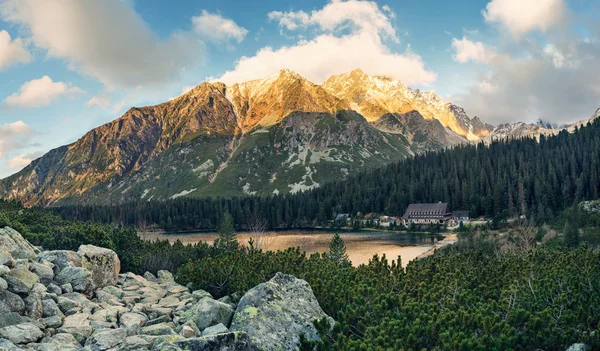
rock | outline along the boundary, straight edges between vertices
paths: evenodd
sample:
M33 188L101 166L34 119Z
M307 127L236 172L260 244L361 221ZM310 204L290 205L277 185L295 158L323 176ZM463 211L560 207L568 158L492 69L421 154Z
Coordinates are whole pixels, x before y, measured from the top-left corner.
M8 326L15 325L19 324L23 322L23 319L18 313L14 312L8 312L10 313L6 313L0 314L0 328L2 328Z
M202 336L214 335L217 334L228 333L229 331L226 326L221 323L218 324L207 328L202 331Z
M145 325L147 326L154 325L162 323L166 323L170 321L171 320L169 316L167 315L163 315L161 316L151 320L148 320L146 324Z
M160 335L171 335L176 334L174 331L168 323L161 323L155 325L144 327L141 329L140 334L149 335L159 336Z
M63 324L57 331L60 333L67 333L73 335L78 342L81 343L88 337L92 334L92 328L89 321L89 314L85 313L79 313L72 315L68 316L64 319Z
M51 284L54 278L53 264L51 263L44 264L36 262L32 262L29 269L35 274L39 277L40 282L45 285Z
M157 280L160 282L174 282L174 278L171 272L164 270L159 270L157 273Z
M47 292L47 290L46 286L40 283L35 283L31 291L34 293L42 294Z
M173 344L182 350L191 351L223 351L227 350L252 351L259 351L252 343L248 335L242 331L222 334L214 335L186 339L174 342Z
M150 343L141 337L139 336L128 336L117 350L120 351L146 350L150 347Z
M43 324L45 328L59 328L63 323L63 317L62 317L58 315L40 319L39 321Z
M38 346L37 351L76 351L82 347L72 334L65 333L59 333L44 341Z
M87 339L85 345L88 346L96 346L100 350L106 350L114 347L122 343L127 335L127 330L120 328L112 329L100 331L93 334Z
M158 282L158 279L150 272L145 272L143 276L145 279L151 282Z
M18 347L8 340L0 338L0 350L7 351L25 351L25 350L19 347Z
M25 308L25 305L22 299L17 295L7 290L0 290L0 305L4 306L11 312L23 312Z
M22 294L28 294L31 289L33 288L34 284L39 282L39 277L33 273L28 270L24 269L13 269L6 275L4 277L8 284L8 290L15 293Z
M32 259L36 258L38 250L21 236L21 234L9 227L0 228L0 247L4 248L14 259Z
M588 350L588 346L586 344L582 343L576 343L569 346L566 351L586 351Z
M93 285L92 274L89 270L79 267L67 267L61 271L55 278L59 284L71 284L74 291L82 292L89 295L92 291L94 286Z
M10 272L10 268L5 265L0 265L0 276L3 276L9 273Z
M128 335L134 335L139 333L141 329L149 319L142 313L128 312L121 315L120 320L120 326L126 330Z
M63 294L67 293L71 293L73 292L73 288L71 284L69 283L65 284L62 284L60 287Z
M2 278L0 278L0 290L7 290L8 288L8 284L6 280Z
M229 325L233 314L233 309L227 304L205 297L199 301L187 311L181 313L182 320L193 320L197 326L201 330L213 325L221 323L225 325Z
M12 267L14 264L14 259L10 253L7 248L2 247L0 250L0 265L4 265L10 267Z
M168 335L160 336L155 339L153 344L151 350L156 351L178 350L178 348L172 344L175 342L186 338L176 334L174 335Z
M62 312L56 303L53 299L44 299L46 300L42 300L42 317L49 317L56 316L63 317L63 313Z
M81 267L81 258L76 252L68 250L56 250L52 251L45 251L41 252L38 256L40 263L49 262L55 265L55 273L62 270L67 267Z
M119 306L111 306L106 308L98 310L92 315L90 316L89 320L112 322L117 323L119 315L125 313L129 311L127 308Z
M42 310L43 312L42 302L40 294L32 293L24 299L25 307L25 315L33 319L38 319L42 317Z
M22 344L27 343L34 342L40 339L44 334L37 326L32 323L20 323L22 324L7 326L0 329L0 336L5 338L16 344Z
M81 258L81 263L82 267L88 269L92 274L92 278L94 285L98 288L102 288L109 285L115 285L117 282L120 269L120 261L116 253L112 250L91 245L81 245L77 252Z
M179 334L183 337L185 338L189 338L197 336L196 332L195 331L191 326L185 325L183 325L181 330Z
M201 300L202 298L207 297L212 299L213 298L211 294L203 290L197 290L192 292L192 297L195 303Z
M293 276L278 273L270 281L263 283L248 291L239 301L230 331L246 331L254 344L261 350L297 350L300 343L299 333L303 333L308 340L318 340L319 336L313 324L314 320L327 317L319 305L308 283Z
M59 295L63 294L62 293L62 291L61 287L53 283L51 283L47 285L47 291L54 294Z

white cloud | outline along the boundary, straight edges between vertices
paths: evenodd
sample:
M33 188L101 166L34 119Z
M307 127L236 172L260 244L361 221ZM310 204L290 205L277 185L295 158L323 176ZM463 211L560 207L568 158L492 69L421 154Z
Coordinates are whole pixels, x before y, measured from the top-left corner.
M485 21L489 23L498 23L510 31L513 37L517 38L533 30L538 30L544 32L553 26L562 22L566 16L567 8L563 0L493 0L487 4L483 14Z
M452 46L455 51L455 55L453 57L454 60L460 63L465 63L469 61L473 61L483 63L487 63L491 60L496 56L496 52L494 48L486 45L481 42L474 42L470 40L465 37L461 39L453 38L452 41Z
M205 10L202 10L201 15L193 17L192 20L195 32L203 36L204 39L217 42L225 42L231 40L235 40L240 44L248 32L246 29L236 24L232 19L226 18L218 14L209 13Z
M34 133L28 125L22 121L11 122L13 123L0 124L0 159L6 156L8 152L16 148L24 147L28 142L30 138Z
M83 92L79 87L71 87L67 84L63 82L53 82L51 78L47 76L43 76L42 78L32 80L25 83L20 87L19 92L11 95L6 98L6 105L15 107L19 106L24 107L37 107L49 105L53 99L63 96L75 94Z
M110 99L107 97L103 95L98 95L93 97L86 102L86 105L90 107L94 106L98 106L104 109L108 108L110 104Z
M0 3L0 14L6 22L19 24L30 33L33 44L46 50L48 57L64 59L68 62L70 68L99 80L109 88L132 87L170 82L178 78L184 68L191 65L197 65L202 62L204 47L202 41L194 34L180 31L172 33L168 38L160 38L152 32L140 16L126 2L118 0L88 1L72 0L50 1L24 0L5 0Z
M295 30L299 28L306 28L310 26L316 26L326 32L334 32L349 29L374 33L381 33L386 37L398 42L395 30L389 20L395 16L389 7L379 8L377 3L369 1L350 0L346 1L334 0L322 9L313 11L309 14L303 11L292 12L285 12L273 11L268 14L269 19L278 21L280 26L290 30Z
M12 40L10 34L5 30L0 30L0 71L5 69L15 64L20 63L26 63L31 62L32 58L29 52L24 46L23 40L19 38Z
M44 154L41 152L33 152L35 153L24 154L18 155L6 161L7 164L10 170L15 171L19 171L29 165L33 160L39 158Z
M287 30L298 30L303 28L314 27L322 32L308 40L301 39L294 45L277 48L263 47L253 56L240 58L233 70L227 72L218 79L228 84L266 77L284 68L290 69L317 83L322 82L331 75L345 73L360 67L371 74L386 75L400 80L409 85L428 85L436 80L436 74L428 70L420 56L408 50L403 53L396 53L383 43L383 39L387 38L397 41L396 33L390 21L390 17L373 2L351 0L349 1L333 1L322 9L313 11L309 14L303 11L291 12L270 12L269 19L278 21L280 26Z
M578 64L571 53L566 53L562 50L556 47L557 46L552 44L548 44L544 47L543 52L546 57L551 60L554 66L559 69L562 68L576 68Z

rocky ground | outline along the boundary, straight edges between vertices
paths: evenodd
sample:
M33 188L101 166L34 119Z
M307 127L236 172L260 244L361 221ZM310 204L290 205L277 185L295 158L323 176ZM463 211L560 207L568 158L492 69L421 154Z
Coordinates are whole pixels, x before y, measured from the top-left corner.
M193 291L175 282L169 271L159 271L157 276L147 272L143 277L132 273L120 273L120 263L115 251L84 244L76 251L43 251L33 246L12 228L0 228L0 350L34 350L38 351L103 350L125 351L134 350L238 350L296 350L299 345L299 335L303 332L308 339L319 338L311 321L326 316L307 282L279 273L269 281L259 285L244 294L236 294L216 300L207 292L202 290Z

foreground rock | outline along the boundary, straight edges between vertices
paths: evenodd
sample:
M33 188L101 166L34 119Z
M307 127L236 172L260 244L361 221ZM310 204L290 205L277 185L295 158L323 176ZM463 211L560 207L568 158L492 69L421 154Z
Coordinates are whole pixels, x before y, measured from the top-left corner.
M0 234L0 257L0 280L0 350L65 351L75 350L98 351L126 351L149 350L191 351L202 350L211 351L298 350L299 334L303 333L314 341L318 336L312 324L313 320L325 316L307 283L294 277L278 273L273 279L254 288L244 295L237 306L235 302L241 297L237 294L217 300L204 290L191 291L175 282L170 272L160 270L156 276L148 272L142 276L131 273L119 274L120 260L112 250L89 245L82 245L77 252L64 250L39 252L11 228L2 228Z
M239 302L230 330L235 331L244 331L249 335L252 342L258 349L267 351L284 350L297 350L300 344L299 334L303 333L308 340L318 340L319 337L312 321L325 317L329 318L320 307L308 283L293 276L278 273L270 281L260 284L246 293Z

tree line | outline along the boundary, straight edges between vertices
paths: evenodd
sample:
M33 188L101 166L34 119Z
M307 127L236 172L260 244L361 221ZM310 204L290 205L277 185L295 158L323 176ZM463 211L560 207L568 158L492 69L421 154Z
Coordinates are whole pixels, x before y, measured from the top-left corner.
M111 205L68 206L55 209L63 218L159 227L169 231L190 230L214 230L225 213L231 213L236 229L245 229L254 218L262 218L270 229L311 227L325 225L339 213L349 213L353 216L370 213L401 216L409 203L447 202L452 210L468 209L472 217L484 216L505 218L525 215L539 223L546 222L576 202L588 199L597 199L600 192L600 123L594 122L570 132L562 131L556 136L540 136L539 141L533 138L494 141L489 146L482 143L458 146L451 149L429 152L376 169L359 173L342 180L326 184L319 188L297 194L222 198L183 198L161 202L155 201L141 201Z

